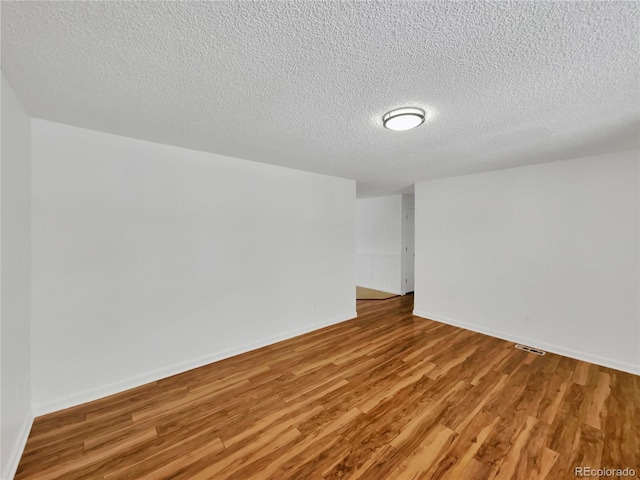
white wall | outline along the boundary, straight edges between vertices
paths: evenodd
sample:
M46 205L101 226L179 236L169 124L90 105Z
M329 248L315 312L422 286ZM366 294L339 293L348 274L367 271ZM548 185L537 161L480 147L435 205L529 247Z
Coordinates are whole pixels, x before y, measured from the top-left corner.
M1 397L0 478L8 479L13 477L29 433L33 418L31 408L30 318L30 246L31 242L30 199L31 144L30 119L11 87L2 73L1 84L1 123L0 190L1 203L0 216L1 220L0 241L0 329Z
M356 233L357 285L370 288L398 294L401 294L402 260L402 195L392 195L356 200Z
M33 402L37 414L77 404L355 316L354 281L355 182L347 180L111 135L35 119L32 123L33 143L33 291L32 334Z
M640 199L639 151L614 154L556 162L420 183L416 185L416 275L415 314L635 373L640 373L639 251Z

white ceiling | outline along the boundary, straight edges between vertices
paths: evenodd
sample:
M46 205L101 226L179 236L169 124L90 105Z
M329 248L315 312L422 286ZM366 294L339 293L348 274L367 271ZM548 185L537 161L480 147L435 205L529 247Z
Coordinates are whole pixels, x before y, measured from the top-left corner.
M32 116L92 129L257 161L356 179L360 197L400 192L416 181L629 149L638 147L640 131L640 2L375 2L285 1L268 0L255 2L2 2L2 69ZM415 130L395 133L381 127L381 115L400 106L420 106L433 113L432 121Z

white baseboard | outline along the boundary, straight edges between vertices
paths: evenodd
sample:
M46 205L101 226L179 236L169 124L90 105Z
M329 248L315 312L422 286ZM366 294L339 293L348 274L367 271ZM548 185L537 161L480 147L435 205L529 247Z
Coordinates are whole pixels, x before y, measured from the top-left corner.
M253 350L317 330L322 328L349 320L357 317L357 313L353 312L346 315L334 318L299 329L293 330L286 333L272 336L259 341L205 356L177 364L170 367L157 370L98 388L87 390L43 403L33 405L34 416L39 416L72 407L108 396L174 375Z
M20 430L18 440L14 446L9 457L3 467L3 471L0 475L1 480L12 480L14 477L18 468L20 460L24 451L34 420L34 415L30 411L28 416L25 420Z
M414 310L412 315L432 320L501 339L534 347L553 353L622 371L637 375L640 375L640 366L626 363L571 349L547 343L529 339L515 335L478 326L459 321L446 318L420 311Z

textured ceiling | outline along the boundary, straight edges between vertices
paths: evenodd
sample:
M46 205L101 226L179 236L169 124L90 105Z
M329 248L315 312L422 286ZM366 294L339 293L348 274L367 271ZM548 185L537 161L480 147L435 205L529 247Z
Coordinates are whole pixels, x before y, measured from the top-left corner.
M410 187L415 181L636 148L640 133L639 2L377 2L266 1L253 2L2 2L2 69L32 116L92 129L258 161L356 179L360 196L394 193ZM390 132L381 126L381 116L391 108L417 105L431 112L430 122L410 132Z

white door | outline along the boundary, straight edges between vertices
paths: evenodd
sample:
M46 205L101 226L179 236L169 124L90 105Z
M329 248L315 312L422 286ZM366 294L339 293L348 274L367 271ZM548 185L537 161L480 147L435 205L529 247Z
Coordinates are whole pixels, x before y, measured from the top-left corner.
M415 207L406 207L405 209L403 221L403 261L404 280L403 291L405 293L409 293L414 291L415 236Z

